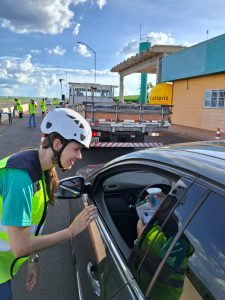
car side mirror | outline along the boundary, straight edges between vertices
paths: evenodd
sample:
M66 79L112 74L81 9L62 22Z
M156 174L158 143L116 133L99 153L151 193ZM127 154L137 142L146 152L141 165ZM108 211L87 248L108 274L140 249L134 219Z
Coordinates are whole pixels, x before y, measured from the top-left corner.
M72 199L79 198L83 193L87 193L89 189L90 185L84 183L84 178L80 176L74 176L76 177L71 177L60 180L59 183L58 189L56 195L57 198L62 199Z

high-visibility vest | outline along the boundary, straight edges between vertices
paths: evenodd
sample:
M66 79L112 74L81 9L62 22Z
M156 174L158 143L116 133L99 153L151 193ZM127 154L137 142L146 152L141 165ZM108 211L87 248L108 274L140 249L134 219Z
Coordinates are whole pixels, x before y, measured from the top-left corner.
M34 115L32 114L36 114L36 104L34 103L29 103L29 114Z
M175 245L168 258L165 264L151 293L150 298L160 300L164 299L173 300L179 300L182 293L185 275L185 273L188 263L189 257L194 253L194 249L188 239L183 234L180 238ZM160 227L159 224L155 223L151 230L147 234L144 239L141 245L141 249L145 252L148 251L148 260L147 264L151 274L154 274L159 264L165 255L170 245L173 240L173 236L167 239ZM149 272L146 275L142 274L141 275L140 283L145 291L149 284ZM170 261L173 262L170 266ZM178 263L175 263L177 259Z
M20 100L18 100L16 101L17 105L17 109L19 113L20 112L24 109L23 108Z
M46 103L43 99L41 102L41 106L42 112L45 112L47 107L46 108Z
M42 171L35 174L37 162L38 156L37 157L38 150L28 150L5 158L0 161L0 169L7 168L13 168L27 170L33 182L39 189L35 191L32 199L32 217L31 234L35 234L36 229L42 218L46 203L49 199L45 199L46 195L46 185ZM10 270L12 264L15 258L9 243L9 237L7 231L7 226L1 225L2 213L2 197L0 194L0 284L5 282L11 279ZM20 258L16 263L13 269L13 276L17 273L21 266L28 258ZM25 164L21 163L24 157L25 159Z

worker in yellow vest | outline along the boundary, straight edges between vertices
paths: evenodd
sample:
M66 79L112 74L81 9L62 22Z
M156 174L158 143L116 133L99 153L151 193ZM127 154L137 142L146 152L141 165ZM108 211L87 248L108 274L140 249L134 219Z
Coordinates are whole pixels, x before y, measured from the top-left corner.
M23 116L23 109L21 101L18 99L16 98L14 99L16 103L16 108L18 112L19 116L19 118L22 118Z
M46 103L44 97L41 101L40 105L41 107L42 115L45 115L47 108Z
M82 159L82 147L89 148L92 134L89 123L78 113L70 109L55 109L46 115L41 125L41 130L45 137L41 145L40 149L26 150L17 153L0 160L0 300L12 300L11 284L11 280L26 260L28 263L28 275L26 281L26 287L29 292L34 288L37 282L37 267L38 259L37 252L69 240L84 230L96 217L96 207L92 205L85 207L82 212L77 215L72 223L66 228L48 235L38 236L41 232L46 216L48 203L53 205L55 201L55 195L58 185L58 177L55 167L57 164L62 171L70 170L76 161Z
M33 126L36 127L35 117L36 113L36 108L37 106L35 102L34 103L34 99L30 99L29 108L29 116L30 114L29 121L29 127L32 127L32 122L33 124Z

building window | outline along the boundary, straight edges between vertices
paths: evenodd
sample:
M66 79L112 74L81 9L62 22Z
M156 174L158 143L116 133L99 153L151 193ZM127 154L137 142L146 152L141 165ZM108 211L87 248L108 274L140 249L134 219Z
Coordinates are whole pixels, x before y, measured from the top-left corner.
M225 90L208 90L205 92L204 103L204 108L225 108Z

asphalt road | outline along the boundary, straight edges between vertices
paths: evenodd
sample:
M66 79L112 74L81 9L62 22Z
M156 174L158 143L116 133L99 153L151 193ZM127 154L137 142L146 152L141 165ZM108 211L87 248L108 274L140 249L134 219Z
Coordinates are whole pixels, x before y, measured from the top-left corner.
M39 263L39 282L34 291L29 295L25 288L26 268L25 265L13 280L13 288L14 300L63 300L77 300L75 286L75 277L72 263L70 242L65 243L39 253L40 260ZM38 127L34 128L28 128L28 115L21 119L13 119L13 125L0 125L0 159L26 147L39 147L41 136L39 128L42 119L41 115L36 117ZM78 162L70 172L66 173L59 172L59 177L61 178L74 175L77 169L88 164L93 164L102 163L121 155L138 149L128 148L95 148L83 151L83 160ZM69 209L68 202L60 200L54 207L49 207L46 225L44 231L45 234L57 231L66 227L69 223ZM193 140L166 133L163 137L157 137L153 138L147 137L147 141L152 142L157 142L165 144L185 142Z

